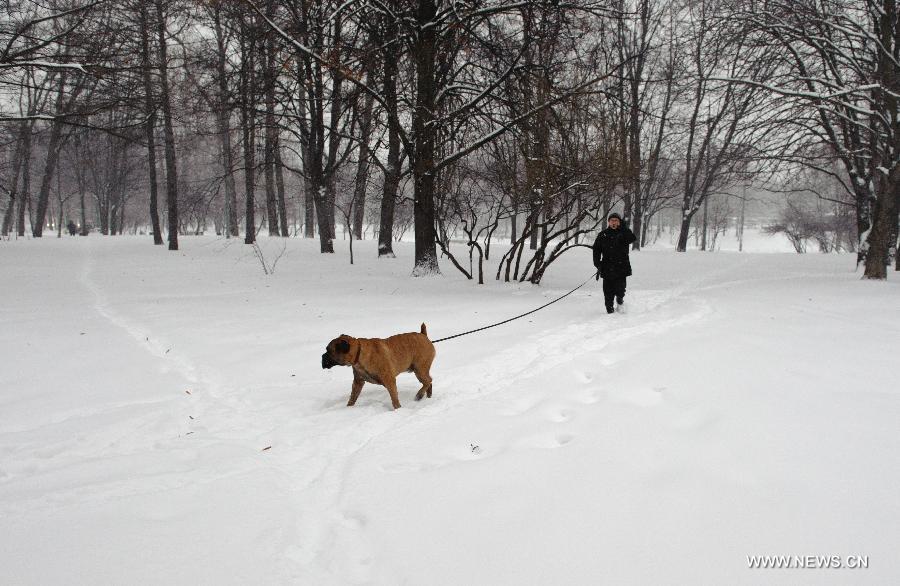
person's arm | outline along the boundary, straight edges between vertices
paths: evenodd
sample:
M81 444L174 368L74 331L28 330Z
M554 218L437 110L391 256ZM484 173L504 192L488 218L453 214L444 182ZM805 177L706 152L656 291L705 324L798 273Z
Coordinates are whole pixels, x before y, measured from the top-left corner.
M602 250L600 244L600 235L598 235L593 246L593 261L594 265L597 269L597 275L596 277L598 281L600 277L600 270L602 258Z
M632 231L628 228L624 226L623 231L624 231L623 235L625 243L629 245L636 241L636 237Z

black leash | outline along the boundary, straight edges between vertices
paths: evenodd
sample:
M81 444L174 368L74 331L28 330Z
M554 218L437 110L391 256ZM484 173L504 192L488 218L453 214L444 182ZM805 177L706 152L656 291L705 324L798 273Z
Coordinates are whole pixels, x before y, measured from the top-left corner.
M503 321L461 333L435 340L432 340L432 344L456 338L502 325L529 315L547 307L567 297L588 283L596 274L595 270L589 278L579 285L561 296L554 299L549 302L523 314L507 319Z

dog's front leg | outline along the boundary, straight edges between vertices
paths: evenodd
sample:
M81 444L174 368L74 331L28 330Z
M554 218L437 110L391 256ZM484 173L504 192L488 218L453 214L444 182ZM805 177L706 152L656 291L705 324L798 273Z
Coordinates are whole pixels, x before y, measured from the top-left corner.
M360 394L365 381L362 379L355 376L352 385L351 394L347 406L354 406Z
M391 378L384 381L383 384L385 386L389 393L392 403L394 409L398 409L402 406L399 401L398 393L395 378Z

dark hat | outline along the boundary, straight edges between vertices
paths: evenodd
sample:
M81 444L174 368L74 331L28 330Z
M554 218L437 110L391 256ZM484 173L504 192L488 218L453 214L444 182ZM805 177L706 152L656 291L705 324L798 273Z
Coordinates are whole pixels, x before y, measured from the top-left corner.
M615 212L609 213L608 220L615 218L619 220L620 222L622 221L622 217L617 213Z

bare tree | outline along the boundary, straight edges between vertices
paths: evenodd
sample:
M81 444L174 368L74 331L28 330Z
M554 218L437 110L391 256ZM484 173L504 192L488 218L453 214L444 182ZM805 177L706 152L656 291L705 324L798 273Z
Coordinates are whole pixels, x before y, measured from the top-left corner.
M156 120L157 104L152 77L153 62L150 44L150 30L149 13L145 2L139 0L138 5L141 39L142 77L144 93L145 134L147 145L149 180L149 208L154 245L162 245L163 241L158 206L157 156L156 151Z
M254 106L257 90L256 56L258 40L256 17L253 13L241 12L237 14L239 30L238 34L240 53L239 88L240 122L242 135L243 169L245 188L245 244L252 244L256 241L255 194L256 156L255 150L256 128L256 115Z
M345 12L349 5L323 0L309 3L287 5L283 16L285 29L279 27L272 16L257 12L281 38L290 41L293 68L288 72L294 76L284 97L292 123L285 126L285 130L300 142L306 191L312 202L307 202L307 217L314 210L318 229L321 253L332 253L335 228L335 181L355 143L345 138L349 133L354 90L345 83L350 70L340 65L360 32L354 27L348 27Z
M283 180L276 185L276 168L280 162L280 143L279 139L280 129L276 121L276 87L278 71L279 53L276 36L272 30L267 28L264 41L262 82L263 86L265 103L264 144L264 180L266 196L266 206L268 231L270 236L288 236L287 232L282 233L279 217L279 201L284 202ZM275 14L275 0L266 0L266 15L270 20Z
M363 225L366 206L366 194L370 174L369 169L372 157L371 144L374 132L373 116L374 104L374 99L372 95L368 94L363 97L361 107L358 114L359 144L357 154L357 166L354 183L353 214L352 230L356 238L361 240L363 236Z
M688 6L686 17L692 26L689 54L693 97L689 103L689 118L683 123L686 134L684 153L684 171L680 229L677 251L686 251L692 219L703 207L708 197L741 182L759 153L766 151L765 142L777 129L766 120L771 114L772 103L766 100L767 94L758 88L740 85L733 79L751 75L763 79L771 68L770 60L764 51L753 50L741 36L732 34L719 10L720 4L712 0L703 0Z
M686 76L685 66L679 63L682 39L678 37L682 31L676 23L676 6L651 0L637 0L627 4L623 1L617 21L616 36L621 58L624 62L622 113L625 117L621 133L627 172L626 183L630 197L626 197L624 209L626 221L631 219L632 228L637 238L632 248L640 249L647 240L647 227L655 214L669 204L674 195L673 183L674 168L671 155L677 140L672 129L674 109L683 100L686 87L676 82L677 78Z
M172 100L170 95L167 29L167 21L165 9L165 0L154 0L157 20L156 20L159 63L160 105L163 113L164 145L166 168L166 188L168 231L168 250L178 250L178 183L176 151L172 109Z
M219 137L224 180L224 218L226 238L239 236L236 190L234 175L234 156L231 123L233 104L233 96L228 85L228 46L227 31L224 23L223 6L219 1L208 4L207 13L212 18L215 37L215 85L216 89L215 104L215 111L217 130Z
M17 5L14 11L7 1L7 19L0 28L0 86L12 84L17 85L22 82L10 78L10 73L14 74L22 70L39 69L43 71L66 71L84 73L87 65L70 51L66 51L69 46L70 37L84 27L94 8L104 3L104 0L65 2L54 0L47 2L27 0ZM0 113L0 121L28 119L51 119L56 115L52 113Z
M515 119L496 120L496 104L501 103L497 90L512 73L530 39L526 35L520 18L523 5L498 2L474 5L462 5L434 0L420 0L411 6L372 3L373 10L381 10L397 23L398 47L408 57L415 81L402 101L411 105L408 122L401 130L401 139L407 145L414 188L415 232L415 276L437 272L435 216L435 184L442 169L489 143L526 119L609 76L609 71L583 76ZM334 79L350 82L373 95L380 105L386 105L385 97L366 84L333 49L327 56L316 43L306 40L303 26L295 27L293 35L269 19L265 20L297 49L298 57L305 54L308 63L327 67ZM505 69L485 71L480 57L495 50L498 31L502 36L522 38L518 52L510 56ZM458 126L468 124L475 115L492 122L483 135L473 138L456 151L442 149L442 141L458 137ZM330 14L330 28L337 31L350 2ZM587 4L555 9L590 14L600 10L598 5ZM315 174L319 174L317 153L309 152ZM385 106L385 111L394 116L398 114ZM437 154L442 151L449 153L441 159ZM332 123L339 117L332 115Z
M740 13L751 33L778 50L782 67L778 79L768 80L751 77L745 81L804 107L810 114L807 132L819 141L828 144L844 168L848 191L855 195L859 239L859 262L865 262L864 278L884 279L892 248L896 247L900 181L900 119L897 112L900 83L898 8L895 0L803 0L765 2Z

